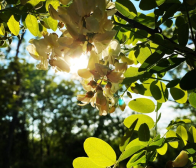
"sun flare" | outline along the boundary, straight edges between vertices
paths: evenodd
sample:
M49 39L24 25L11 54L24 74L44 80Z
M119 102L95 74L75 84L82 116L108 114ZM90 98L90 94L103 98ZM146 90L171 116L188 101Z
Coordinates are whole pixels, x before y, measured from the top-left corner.
M70 61L70 72L73 73L77 73L78 70L81 69L87 68L88 62L88 56L84 54L83 53L80 57L76 58L71 58Z

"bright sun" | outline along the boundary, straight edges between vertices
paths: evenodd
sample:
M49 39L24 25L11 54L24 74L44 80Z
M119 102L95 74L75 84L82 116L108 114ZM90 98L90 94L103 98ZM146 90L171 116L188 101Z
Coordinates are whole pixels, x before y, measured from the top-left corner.
M78 70L81 69L87 68L88 62L88 56L83 54L78 58L71 58L70 63L70 72L73 73L77 73Z

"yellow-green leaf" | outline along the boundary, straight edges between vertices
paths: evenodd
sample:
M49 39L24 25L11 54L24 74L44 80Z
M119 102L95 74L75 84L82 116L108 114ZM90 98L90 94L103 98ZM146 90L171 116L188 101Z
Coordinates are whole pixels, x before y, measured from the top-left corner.
M168 138L177 137L175 132L173 130L169 130L166 134L166 138ZM169 142L169 145L174 148L178 148L178 143L179 145L178 141L173 141L175 142Z
M125 150L121 156L120 155L119 161L121 161L129 157L134 154L140 150L144 148L148 145L148 142L141 141L140 142L138 138L135 139L128 144L125 149Z
M167 143L163 143L165 144L161 147L162 148L156 149L159 154L161 155L165 155L167 151L168 148L168 144Z
M8 27L11 32L12 33L17 36L19 33L20 29L19 22L16 21L14 17L14 15L12 15L9 19L7 23Z
M94 137L89 137L91 138L87 138L84 143L84 149L87 154L92 161L96 164L100 166L103 166L108 167L113 165L116 161L116 154L115 152L109 144L102 140Z
M195 108L196 108L196 93L192 92L189 97L189 101L191 105Z
M0 35L4 35L5 33L5 29L3 23L1 23L0 26Z
M143 72L138 72L138 68L136 67L129 67L125 73L124 74L125 77L132 77L137 76L143 74Z
M86 157L77 157L79 158L74 159L73 163L73 167L76 168L106 168L103 166L99 166L94 163L90 158Z
M196 143L196 128L193 126L192 125L189 129L189 133L191 134L188 134L192 137L189 138L189 140L191 143Z
M153 101L149 99L145 98L139 98L135 99L129 102L128 106L133 110L137 112L146 113L150 113L154 111L155 107L155 105Z
M36 17L30 14L28 14L25 20L26 25L29 30L34 36L38 36L39 34L39 29L38 22Z
M183 126L179 125L177 128L176 133L180 136L183 141L185 146L186 146L188 138L188 135L186 130Z
M134 114L136 115L132 115L128 117L124 120L124 124L127 128L131 128L130 127L137 118L138 118L138 121L135 127L135 130L138 130L141 124L146 123L148 125L149 129L153 128L154 124L154 122L152 118L146 115L142 114Z
M59 0L47 0L45 6L47 11L48 11L48 7L50 3L52 5L54 9L57 9L59 5L60 6Z
M26 3L29 3L33 6L35 6L42 1L46 1L44 0L31 0Z
M184 90L180 88L179 83L178 85L172 88L170 88L170 92L173 98L176 102L181 103L181 104L186 103L188 96L188 95L187 91Z
M155 82L152 82L150 86L150 90L152 95L155 99L157 102L162 103L166 102L168 99L168 91L165 84L163 82L157 81L153 81Z
M48 17L47 20L47 22L50 28L54 31L58 30L57 29L58 21L53 19L52 17Z

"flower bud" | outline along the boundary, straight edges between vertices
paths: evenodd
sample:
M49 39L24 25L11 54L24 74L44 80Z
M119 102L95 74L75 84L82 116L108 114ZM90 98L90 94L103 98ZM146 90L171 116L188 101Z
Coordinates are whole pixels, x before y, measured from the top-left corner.
M113 113L115 111L116 107L114 106L113 106L109 109L109 113Z
M58 26L59 28L63 28L64 27L64 23L62 22L58 22Z
M96 82L93 80L92 80L87 84L89 85L93 88L95 88L97 86L97 82Z
M131 87L131 89L134 93L138 94L139 92L135 87Z
M94 92L90 91L86 93L86 97L91 98L94 96Z
M130 92L127 92L127 96L131 98L132 98L132 96Z
M108 82L105 87L107 88L111 88L112 86L111 82Z
M186 151L181 151L180 153L173 162L172 165L174 167L184 167L188 162L188 155Z

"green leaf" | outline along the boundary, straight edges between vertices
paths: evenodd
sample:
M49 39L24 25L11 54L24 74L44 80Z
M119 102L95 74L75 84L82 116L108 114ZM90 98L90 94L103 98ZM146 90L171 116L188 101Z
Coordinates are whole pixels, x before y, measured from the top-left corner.
M55 31L57 30L58 22L58 21L53 19L52 17L48 17L47 19L47 23L52 30Z
M185 24L185 20L183 16L178 16L176 19L175 25L177 25L175 26L179 28L181 25Z
M146 1L147 0L141 0L139 5L140 9L145 10L150 10L156 7L157 5L155 1L154 0L150 0Z
M181 89L179 85L178 83L178 85L172 88L170 88L170 92L172 96L175 101L182 104L187 102L188 95L187 91Z
M29 30L34 36L38 36L40 32L39 33L39 28L37 19L34 15L28 14L25 20L26 25Z
M132 124L128 130L126 131L125 135L121 138L121 142L119 146L120 151L123 152L125 148L129 142L134 131L136 125L138 121L138 117Z
M125 0L121 1L123 0L118 0L115 2L115 6L118 11L123 15L128 18L133 19L137 14L136 8L135 7L131 1L127 0Z
M153 101L149 99L143 98L139 98L135 99L129 102L128 106L133 110L137 112L146 113L150 113L154 111L155 107L155 105Z
M17 36L19 33L20 29L19 22L16 21L14 17L14 15L12 15L8 21L7 23L8 27L11 32L12 33Z
M44 0L31 0L26 3L28 3L32 5L33 6L35 6L42 1L46 1Z
M157 102L157 106L155 111L158 112L162 105L162 103ZM160 114L161 114L161 113L160 112Z
M159 6L163 4L166 0L156 0L156 4Z
M167 59L165 58L161 60L160 61L158 64L151 69L150 70L149 72L156 73L160 73L168 71L174 68L180 64L185 61L185 58L177 58L173 57L176 55L171 56L169 59ZM172 57L174 58L171 58Z
M196 77L195 79L196 73L196 69L193 70L188 72L187 72L183 78L181 79L180 83L180 87L184 90L191 90L196 88Z
M178 29L178 41L180 45L185 46L186 46L187 42L188 42L189 32L189 27L187 22L186 24L182 24Z
M188 135L186 129L181 125L178 126L176 131L177 135L179 135L183 141L184 145L186 146L188 138Z
M148 69L151 67L153 67L153 65L157 63L161 58L164 58L162 57L166 54L165 53L159 50L156 51L146 59L140 67L138 71L140 72Z
M146 59L151 55L151 52L149 48L145 46L143 46L139 48L138 47L135 53L135 55L139 63L143 64Z
M129 143L125 149L125 150L122 154L119 159L119 161L121 161L129 157L137 152L141 151L142 150L147 146L148 142L143 142L138 140L140 139L137 138L135 139Z
M0 23L0 35L3 35L4 37L5 33L5 29L3 23Z
M173 23L172 19L169 19L165 21L164 24L165 25L169 28L171 28L173 24Z
M130 127L134 122L136 119L139 119L135 127L135 130L138 130L141 124L146 123L148 125L149 129L153 128L154 124L154 122L152 118L146 115L142 114L134 114L136 115L132 115L128 117L124 120L124 124L127 128L131 128Z
M94 163L90 158L86 157L77 157L79 158L74 159L73 163L73 167L76 168L106 168L103 166L99 166Z
M84 143L84 149L87 154L92 161L96 164L100 166L103 166L108 167L113 165L116 161L116 155L114 151L110 145L104 141L100 139L93 137L89 137L91 138L87 138Z
M127 79L127 77L132 77L137 76L143 74L143 72L138 72L138 68L136 67L134 67L130 66L126 71L124 74L124 75Z
M174 15L180 7L181 5L182 4L174 3L172 6L171 4L169 8L168 8L163 16L160 21L158 25L157 26L166 21L166 20Z
M176 138L177 137L176 133L172 130L169 130L166 134L166 138L173 138L171 137ZM168 142L170 146L174 148L178 148L179 143L177 142L179 141L176 141L172 142Z
M157 102L162 103L166 102L168 99L168 91L165 84L163 82L157 81L153 81L155 82L152 82L150 86L150 90L152 95L155 99Z
M156 149L159 154L161 155L165 155L167 151L168 147L167 143L163 143L165 144L161 147L162 148Z
M132 168L134 166L138 165L140 163L146 163L146 154L145 156L146 152L147 151L142 151L138 153L133 155L130 160L129 160L127 164L127 168Z
M175 79L171 81L166 85L167 88L171 88L176 86L178 83L179 85L180 79Z
M191 143L196 143L196 128L193 126L192 125L189 129L189 138L188 138Z
M192 92L189 96L189 103L190 103L192 107L196 108L196 93Z
M60 6L59 0L47 0L45 6L45 7L48 12L48 7L50 3L52 5L54 9L57 9L59 5Z
M150 139L150 131L148 126L145 122L144 124L141 124L140 128L139 126L138 136L140 141L149 141Z

